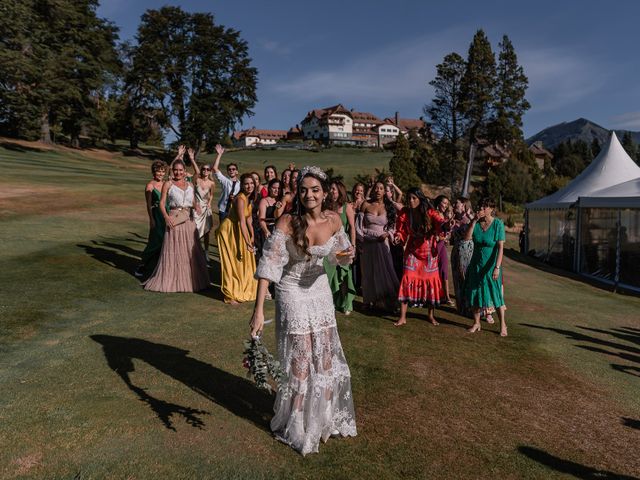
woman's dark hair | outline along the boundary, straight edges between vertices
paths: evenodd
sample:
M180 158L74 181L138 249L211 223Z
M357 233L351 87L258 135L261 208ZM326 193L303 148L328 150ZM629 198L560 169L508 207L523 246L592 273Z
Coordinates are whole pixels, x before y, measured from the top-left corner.
M292 237L297 249L308 256L312 256L308 249L309 247L309 243L306 234L308 226L307 220L305 216L306 210L301 201L300 200L300 195L299 191L295 196L291 212L291 219ZM300 180L301 183L304 178L310 177L316 179L320 184L324 194L327 194L329 190L329 184L326 176L322 177L312 172L307 172ZM322 205L322 210L326 210L324 201Z
M167 169L167 165L164 161L160 160L156 160L152 163L151 167L151 171L153 175L156 171L163 169L165 170Z
M340 180L335 180L330 183L330 189L334 184L338 191L338 199L334 201L335 200L327 198L327 208L335 211L339 208L342 208L347 201L348 200L347 195L347 191L345 186Z
M266 179L267 171L267 170L272 169L275 175L275 178L278 178L277 171L276 167L273 165L267 165L264 169L264 176Z
M284 193L283 189L280 187L282 187L282 183L280 179L276 178L275 178L270 181L269 182L267 187L268 191L272 188L272 186L276 184L276 183L280 185L278 196L276 197L276 201L281 201L283 197Z
M388 199L386 195L383 193L383 203L385 208L387 219L387 223L384 228L385 230L389 230L395 227L396 217L396 209L392 201ZM383 186L383 192L384 192L385 184L381 180L377 180L373 185L371 192L375 192L375 187L379 184Z
M440 195L435 198L434 202L433 202L436 209L439 208L439 207L443 200L449 200L449 198L445 195Z
M415 231L424 235L428 234L432 229L432 223L428 213L431 208L431 202L424 194L420 188L413 187L408 189L406 195L407 203L409 203L409 196L412 195L419 199L419 204L418 209L419 213L418 217L421 223L418 225L413 224L415 220L414 215L409 215L410 226Z
M495 202L492 198L488 197L483 197L478 204L478 207L487 207L493 209L495 209Z

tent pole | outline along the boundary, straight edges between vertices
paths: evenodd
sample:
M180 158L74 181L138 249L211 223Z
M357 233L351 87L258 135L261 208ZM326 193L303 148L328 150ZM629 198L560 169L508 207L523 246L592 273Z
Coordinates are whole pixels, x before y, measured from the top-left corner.
M621 245L621 209L618 209L617 224L616 250L616 261L615 278L614 276L615 281L614 292L616 291L619 283L620 264L621 252L620 253Z

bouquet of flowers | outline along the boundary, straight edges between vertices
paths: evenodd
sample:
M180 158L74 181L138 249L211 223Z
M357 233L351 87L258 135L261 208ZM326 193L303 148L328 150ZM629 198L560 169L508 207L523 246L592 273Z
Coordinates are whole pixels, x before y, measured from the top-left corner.
M279 390L283 382L284 374L278 361L271 355L259 336L255 336L250 339L244 341L244 352L243 366L248 369L247 378L253 377L257 387L272 392L274 391L272 384L269 380L269 376Z

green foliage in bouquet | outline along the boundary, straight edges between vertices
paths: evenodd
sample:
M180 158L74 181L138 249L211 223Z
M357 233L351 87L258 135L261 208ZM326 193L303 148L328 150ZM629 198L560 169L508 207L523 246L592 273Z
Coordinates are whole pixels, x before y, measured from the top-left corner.
M243 365L248 369L247 378L252 376L258 388L264 389L270 392L274 391L272 384L268 381L270 376L279 389L283 382L284 374L280 366L280 362L274 359L259 337L255 337L244 341L245 347Z

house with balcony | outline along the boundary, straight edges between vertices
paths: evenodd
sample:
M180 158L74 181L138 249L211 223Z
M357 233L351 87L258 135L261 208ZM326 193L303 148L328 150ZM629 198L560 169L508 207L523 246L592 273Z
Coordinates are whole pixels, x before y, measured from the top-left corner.
M239 147L254 147L272 145L276 144L278 141L287 139L287 130L273 130L257 129L253 127L247 130L233 132L232 139L234 146Z
M315 109L307 113L300 125L305 140L311 139L326 144L332 145L336 144L351 145L355 145L352 135L353 131L353 119L350 111L341 104L321 109Z

